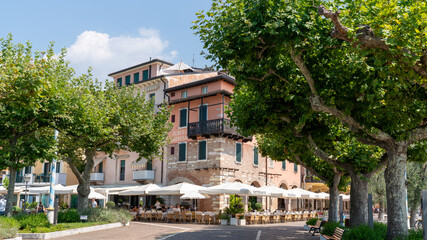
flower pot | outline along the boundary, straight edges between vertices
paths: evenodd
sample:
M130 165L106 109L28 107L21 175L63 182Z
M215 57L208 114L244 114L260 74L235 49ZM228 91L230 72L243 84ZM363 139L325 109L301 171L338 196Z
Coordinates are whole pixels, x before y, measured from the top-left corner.
M238 222L239 225L246 225L246 223L245 219L239 219Z
M226 219L220 219L220 221L221 225L225 225L224 226L228 224L228 220Z
M230 218L230 225L237 225L238 221L237 220L239 219L235 218Z

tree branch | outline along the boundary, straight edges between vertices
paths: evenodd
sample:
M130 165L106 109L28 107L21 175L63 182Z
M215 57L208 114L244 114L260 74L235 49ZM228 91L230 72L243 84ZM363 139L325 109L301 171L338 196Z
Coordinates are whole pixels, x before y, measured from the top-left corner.
M418 141L423 140L427 138L427 125L424 125L414 129L410 132L409 139L408 143L411 144Z
M274 70L270 69L269 69L267 73L263 76L261 78L249 77L248 78L248 79L253 80L260 81L260 82L265 80L265 79L271 75L273 75L277 77L281 80L287 83L289 83L286 79L277 74Z
M301 72L304 76L308 84L313 95L317 95L317 92L315 86L314 80L304 61L302 57L302 53L300 51L297 55L296 52L296 51L293 47L291 50L291 56L293 60L298 67Z
M79 182L80 183L82 183L86 181L84 180L82 175L74 163L72 163L71 159L66 159L66 161L70 167L72 171L76 177Z
M329 180L317 171L312 167L305 163L300 159L299 155L295 154L294 156L295 160L296 163L302 166L307 169L312 173L318 177L323 181L325 182L329 182Z

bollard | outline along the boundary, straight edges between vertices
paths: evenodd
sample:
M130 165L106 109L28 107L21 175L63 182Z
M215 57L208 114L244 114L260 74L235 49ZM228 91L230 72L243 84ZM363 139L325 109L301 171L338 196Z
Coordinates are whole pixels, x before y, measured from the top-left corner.
M368 223L369 227L374 228L373 220L373 216L372 199L372 194L368 194Z

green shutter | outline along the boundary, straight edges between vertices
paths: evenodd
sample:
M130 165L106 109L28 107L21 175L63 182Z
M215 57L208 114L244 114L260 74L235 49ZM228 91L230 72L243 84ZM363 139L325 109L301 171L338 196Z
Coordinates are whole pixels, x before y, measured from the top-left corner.
M253 148L254 154L254 165L258 165L258 148L256 147Z
M206 150L207 146L207 142L205 141L199 141L199 160L206 160L207 158L206 154L207 152Z
M241 155L242 151L242 147L241 143L236 143L236 162L241 162L241 158L242 154Z
M125 77L125 83L126 85L130 85L130 75L129 75Z
M282 169L286 169L286 161L284 161L286 160L282 161Z
M122 87L122 78L118 78L117 81L117 85L118 87Z
M155 93L153 93L149 95L150 102L151 101L155 102Z
M147 160L147 170L152 170L152 160Z
M179 159L180 163L182 161L186 161L186 143L179 143Z
M298 165L294 163L294 172L298 172Z
M99 173L103 173L103 162L99 163L98 167L99 165L98 170Z
M180 112L180 120L179 127L186 127L187 125L187 109L181 109Z
M149 72L150 71L147 70L143 71L143 79L141 80L147 80L149 77Z
M134 83L138 83L139 81L139 73L135 73L134 76Z

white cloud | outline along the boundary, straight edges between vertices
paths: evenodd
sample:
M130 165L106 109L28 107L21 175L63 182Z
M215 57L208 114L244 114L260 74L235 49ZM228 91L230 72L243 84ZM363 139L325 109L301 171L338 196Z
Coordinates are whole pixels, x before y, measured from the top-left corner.
M137 37L127 36L123 36L113 37L105 33L101 33L94 31L86 31L80 34L72 45L68 48L67 59L71 62L71 66L75 69L77 74L85 73L89 67L93 68L93 75L100 80L108 79L108 74L124 68L132 66L149 60L150 57L155 58L160 58L169 61L173 61L176 57L178 53L175 49L167 53L165 49L168 47L168 41L162 39L158 30L153 29L141 28Z

